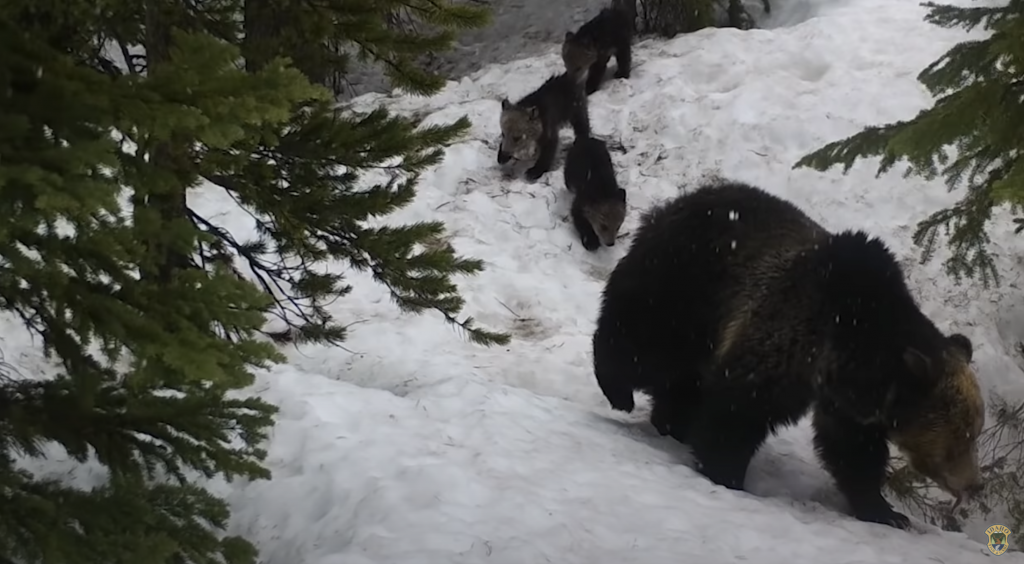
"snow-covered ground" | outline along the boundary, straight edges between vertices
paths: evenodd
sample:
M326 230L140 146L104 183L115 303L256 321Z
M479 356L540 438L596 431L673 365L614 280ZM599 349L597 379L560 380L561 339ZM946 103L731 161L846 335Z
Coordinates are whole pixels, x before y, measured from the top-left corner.
M974 564L992 557L978 540L989 523L975 523L969 538L923 525L910 532L856 521L844 513L842 501L812 453L806 423L771 439L754 460L745 493L717 488L688 467L684 447L655 434L643 408L628 416L610 410L592 376L589 343L603 281L629 242L591 254L583 250L567 217L569 205L560 167L534 184L502 178L495 163L500 97L521 97L560 68L556 51L541 56L485 69L428 99L371 95L356 101L365 108L383 102L400 111L425 112L442 122L468 113L474 124L470 138L450 148L446 161L424 177L416 201L387 220L444 219L458 252L487 260L486 272L461 282L469 313L483 326L511 331L515 340L507 347L485 348L467 343L435 316L407 317L396 310L383 290L359 273L349 274L356 290L335 306L338 317L355 324L345 348L307 346L288 350L290 361L259 377L255 390L282 409L269 446L270 481L242 484L212 483L233 505L232 531L257 541L265 564L645 563L868 564L919 562ZM926 24L917 2L838 0L816 6L811 19L778 0L775 17L792 25L756 31L707 30L666 42L647 40L637 46L632 80L610 82L590 99L594 133L624 148L612 154L631 207L623 232L634 230L640 212L713 174L748 181L794 201L832 230L857 226L880 236L904 259L923 308L945 331L962 331L976 342L976 368L988 392L1024 398L1024 380L1011 347L1024 336L1017 258L1024 249L1004 216L992 232L1005 284L987 291L976 281L955 287L941 271L944 250L922 267L909 237L917 220L957 199L941 183L901 178L899 171L875 180L873 162L862 163L847 176L790 168L807 151L873 124L911 116L930 102L915 73L964 36ZM211 190L198 190L192 203L232 230L245 230L245 218ZM39 361L11 321L0 346L16 367ZM1024 562L1020 554L1006 553L1004 561Z
M567 30L575 30L609 4L611 0L561 0L554 2L547 0L453 0L459 2L487 5L491 11L491 24L481 29L463 30L458 33L451 50L435 54L430 64L431 70L450 79L456 80L488 66L541 55L560 45ZM776 8L771 15L764 14L762 0L742 0L758 27L771 28L789 25L811 17L830 0L783 0L774 2ZM378 64L353 60L346 76L349 87L342 95L346 98L370 92L385 92L390 90L388 82ZM719 2L720 26L725 24L725 0Z

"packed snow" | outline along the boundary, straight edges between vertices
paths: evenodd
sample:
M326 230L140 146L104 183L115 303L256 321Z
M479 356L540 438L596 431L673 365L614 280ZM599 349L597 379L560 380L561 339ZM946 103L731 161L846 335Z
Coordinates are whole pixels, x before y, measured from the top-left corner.
M451 51L432 54L428 68L448 78L457 79L488 66L540 55L560 46L566 30L578 28L609 4L609 0L559 0L556 5L549 0L460 0L472 4L486 4L491 11L491 24L484 28L459 31ZM775 0L772 14L765 14L762 0L741 0L745 8L758 22L758 26L769 29L788 25L813 17L832 2L828 0ZM388 82L379 64L352 60L350 72L346 76L348 87L343 94L347 97L373 92L384 92L388 90ZM725 1L717 3L719 23L725 24Z
M955 286L941 270L945 249L923 266L910 239L916 221L960 198L938 182L902 178L898 171L876 179L874 162L861 163L848 175L790 169L802 154L871 125L909 117L931 102L914 75L965 35L923 23L924 9L913 2L838 0L815 7L814 17L798 22L785 1L775 2L775 17L789 25L749 31L713 28L667 41L645 39L636 47L632 79L610 81L590 99L594 134L609 141L630 208L620 244L591 254L583 250L568 218L569 201L560 166L535 183L503 177L495 162L500 97L519 98L561 69L558 52L484 69L430 98L370 95L354 100L361 109L384 103L396 111L429 114L431 122L446 122L468 114L474 123L470 137L449 149L445 161L423 177L416 201L386 221L445 220L459 253L487 260L486 272L460 281L469 314L487 328L511 331L515 340L507 347L486 348L468 343L435 315L410 316L399 313L383 289L359 273L348 273L356 289L333 307L340 320L355 323L345 347L306 346L285 349L290 361L258 376L254 391L281 408L268 448L272 481L210 484L235 510L230 532L256 541L264 564L645 563L869 564L919 562L974 564L992 557L980 541L989 522L973 523L968 535L944 532L918 521L911 532L860 522L845 513L844 503L813 455L807 423L773 437L753 461L745 493L718 488L690 468L685 447L653 431L644 405L631 415L611 411L593 379L589 347L603 281L624 252L641 211L714 175L750 182L794 201L829 229L862 228L884 238L904 261L923 309L946 331L962 331L975 342L976 370L989 393L1018 398L1024 391L1013 345L1024 336L1017 258L1023 249L1005 216L999 216L991 234L1005 283L987 291L977 281ZM191 204L238 235L250 228L246 217L213 189L199 188ZM39 351L11 319L1 344L8 362L28 373L40 366ZM64 472L68 461L50 460L48 473ZM1019 553L1006 553L1002 560L1024 562Z

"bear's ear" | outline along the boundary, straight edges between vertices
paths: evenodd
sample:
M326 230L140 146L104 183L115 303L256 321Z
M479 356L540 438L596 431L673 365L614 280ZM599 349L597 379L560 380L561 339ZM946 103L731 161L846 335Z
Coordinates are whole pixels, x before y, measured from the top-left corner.
M571 31L567 31L565 35L565 37L564 41L569 42L567 41L571 41L574 37L574 33Z
M961 351L965 356L968 362L971 362L973 357L973 345L970 339L966 336L958 332L947 337L949 344Z
M619 201L624 202L626 201L626 193L625 189L621 188L618 188L616 194Z
M527 114L530 119L536 119L539 115L539 107L534 106L529 108L528 107Z
M511 106L511 104L507 97L501 99L501 107L503 111L509 109Z
M912 347L907 347L903 354L903 360L907 368L916 380L923 382L930 379L932 372L932 361L922 352Z

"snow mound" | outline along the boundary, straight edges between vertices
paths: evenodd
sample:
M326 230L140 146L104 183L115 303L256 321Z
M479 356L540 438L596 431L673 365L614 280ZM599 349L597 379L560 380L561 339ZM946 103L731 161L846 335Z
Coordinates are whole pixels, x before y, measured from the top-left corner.
M683 465L682 447L657 438L637 424L615 420L574 403L464 377L441 379L400 396L281 367L262 382L282 409L268 460L275 470L274 479L227 492L236 512L237 531L260 540L265 564L430 564L556 562L560 564L695 562L713 564L747 561L768 564L811 562L874 564L916 561L973 564L987 561L983 545L952 534L921 534L861 523L818 504L757 496L718 488Z

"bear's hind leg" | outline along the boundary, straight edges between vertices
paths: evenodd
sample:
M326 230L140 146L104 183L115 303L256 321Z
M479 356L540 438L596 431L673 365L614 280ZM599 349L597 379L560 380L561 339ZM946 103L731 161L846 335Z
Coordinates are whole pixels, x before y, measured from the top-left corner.
M826 469L834 477L838 488L845 496L855 517L862 521L884 524L903 529L909 528L909 517L894 510L882 495L881 491L886 479L886 471L889 459L889 449L884 428L880 426L866 426L845 417L830 405L819 405L814 409L813 419L815 448Z
M747 354L734 358L726 364L719 365L714 372L703 379L700 391L700 406L692 421L686 442L691 446L701 472L714 482L732 489L742 489L750 461L769 435L779 427L793 424L806 413L811 401L810 392L798 379L792 377L780 368L768 366L761 355Z
M705 388L702 392L702 401L690 424L685 442L690 445L698 464L697 469L713 482L731 489L742 490L750 461L771 430L772 416L754 401L738 398L727 389L720 388L713 391Z

